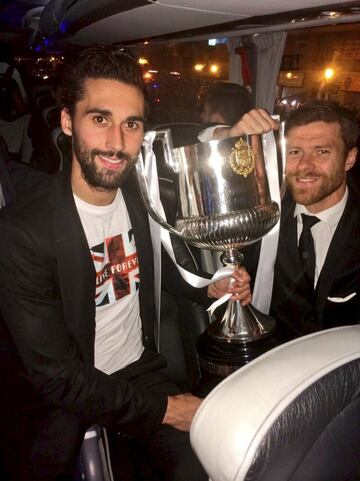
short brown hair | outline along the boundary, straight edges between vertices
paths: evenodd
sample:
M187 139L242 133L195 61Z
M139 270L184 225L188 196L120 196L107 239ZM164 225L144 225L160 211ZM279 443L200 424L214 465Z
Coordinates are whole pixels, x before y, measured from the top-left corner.
M69 60L66 64L63 73L61 93L61 99L62 107L67 109L70 115L73 116L76 103L83 98L85 81L90 78L93 79L98 79L102 78L120 81L136 87L142 92L145 98L145 90L141 68L135 58L130 54L117 47L104 45L99 45L83 50Z
M341 106L337 103L332 101L325 101L319 100L308 103L291 113L285 123L285 137L289 131L295 127L306 125L313 122L322 121L328 123L339 123L343 141L348 152L357 145L357 141L359 136L359 127L356 119L352 112Z

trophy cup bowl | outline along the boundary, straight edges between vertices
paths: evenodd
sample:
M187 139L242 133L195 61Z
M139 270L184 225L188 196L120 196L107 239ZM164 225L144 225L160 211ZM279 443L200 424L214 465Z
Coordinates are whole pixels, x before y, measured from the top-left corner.
M177 174L178 190L178 210L175 226L170 225L157 211L150 196L143 164L139 160L136 165L139 184L145 204L149 213L155 220L172 233L179 236L185 241L194 246L222 252L221 260L225 264L237 268L244 258L240 251L243 247L253 243L260 239L272 229L279 219L279 206L271 200L265 166L261 135L252 135L215 140L177 148L173 148L170 130L154 132L155 139L162 141L165 162L172 173ZM275 322L269 317L259 312L252 306L242 306L239 301L229 300L223 318L212 321L207 329L208 335L220 342L231 343L248 343L269 335L275 327Z

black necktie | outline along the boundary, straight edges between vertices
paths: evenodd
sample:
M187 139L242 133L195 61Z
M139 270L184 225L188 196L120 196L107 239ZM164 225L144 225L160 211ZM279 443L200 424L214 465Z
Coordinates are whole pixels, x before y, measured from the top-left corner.
M315 254L313 238L311 232L311 227L321 220L314 216L310 216L305 214L301 214L303 223L303 229L299 239L299 250L300 258L302 262L304 270L304 275L313 291L314 288L315 260Z

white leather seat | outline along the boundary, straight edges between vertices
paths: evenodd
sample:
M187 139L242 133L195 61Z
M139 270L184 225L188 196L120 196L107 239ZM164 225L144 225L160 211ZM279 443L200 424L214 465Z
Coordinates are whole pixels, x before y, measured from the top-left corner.
M354 479L354 474L360 466L360 326L348 326L319 332L299 338L269 351L229 376L207 396L196 415L191 428L191 443L212 481L341 481Z

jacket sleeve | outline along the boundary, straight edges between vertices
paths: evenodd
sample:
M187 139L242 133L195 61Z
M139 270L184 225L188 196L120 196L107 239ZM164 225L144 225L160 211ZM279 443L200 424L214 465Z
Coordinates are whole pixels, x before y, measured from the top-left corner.
M159 427L166 411L167 397L165 393L156 393L133 386L130 382L115 380L110 376L98 370L92 365L81 360L76 343L70 335L64 320L63 309L56 280L56 261L49 248L44 248L46 241L35 236L30 228L16 225L10 215L6 216L1 215L0 222L0 303L3 316L14 341L21 360L25 368L27 377L44 399L56 406L74 413L83 418L86 422L103 424L114 423L122 427L125 431L135 425L141 425L144 433L151 432Z

